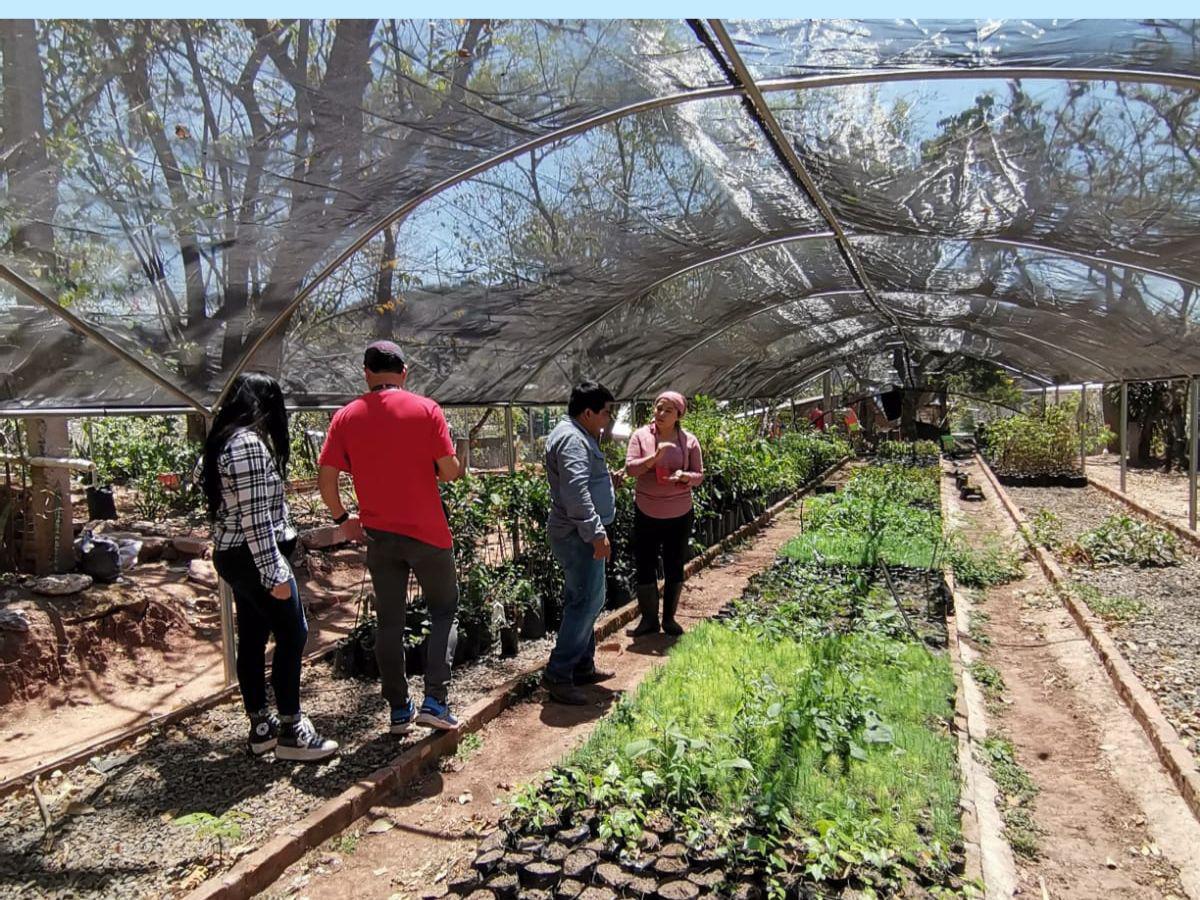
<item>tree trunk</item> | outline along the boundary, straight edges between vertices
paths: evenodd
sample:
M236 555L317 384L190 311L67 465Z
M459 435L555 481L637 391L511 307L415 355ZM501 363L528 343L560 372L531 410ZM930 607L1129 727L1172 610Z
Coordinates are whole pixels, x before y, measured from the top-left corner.
M7 181L7 205L13 221L10 243L14 255L33 264L36 277L45 278L58 271L52 224L56 210L59 174L48 158L45 139L44 73L38 47L36 28L34 20L0 20L0 53L4 57L0 74L4 85L1 124L3 137L0 153ZM18 292L16 302L25 306L33 302Z
M39 466L30 468L29 524L27 528L26 557L30 557L36 574L69 572L74 566L74 538L69 469ZM63 457L69 454L68 420L62 417L25 419L26 451L29 456Z

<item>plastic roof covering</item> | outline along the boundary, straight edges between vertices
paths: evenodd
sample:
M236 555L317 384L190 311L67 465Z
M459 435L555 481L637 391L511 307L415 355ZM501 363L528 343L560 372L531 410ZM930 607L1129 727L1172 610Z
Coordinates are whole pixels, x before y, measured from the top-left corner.
M897 347L947 361L963 355L992 361L1039 381L1104 381L1200 374L1196 294L1200 284L1200 26L1187 22L566 21L453 21L245 22L3 22L3 224L10 238L0 253L0 411L170 406L211 409L234 374L253 367L279 372L293 405L338 403L361 390L361 346L378 335L396 338L409 352L414 385L445 403L556 403L579 376L599 377L625 398L666 387L733 398L785 395L822 370L851 362L889 381Z

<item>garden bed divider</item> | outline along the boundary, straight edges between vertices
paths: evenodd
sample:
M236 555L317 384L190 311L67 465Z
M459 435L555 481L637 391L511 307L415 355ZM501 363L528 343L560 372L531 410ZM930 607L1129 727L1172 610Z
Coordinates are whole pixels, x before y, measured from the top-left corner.
M1177 536L1196 546L1200 546L1200 534L1177 523L1162 514L1150 509L1134 499L1130 495L1090 477L1088 477L1089 485L1127 505L1137 513L1156 524L1167 529Z
M971 605L960 592L949 559L943 558L941 568L945 588L951 601L946 616L948 647L956 688L954 725L957 739L962 795L960 802L965 861L965 878L983 883L986 900L998 900L1014 896L1017 880L1014 857L1003 831L1003 823L996 804L999 793L986 767L974 757L972 748L987 737L986 717L979 701L968 695L968 684L974 684L963 660L961 639L969 631L969 611ZM939 467L939 496L944 536L949 526L946 472ZM968 621L960 628L964 611ZM973 692L977 698L980 692L976 686Z
M185 900L239 900L263 891L304 854L351 825L390 794L429 770L441 757L453 752L463 736L478 730L526 695L525 685L545 667L545 660L524 670L462 712L460 730L433 734L404 751L392 762L355 783L295 823L281 829L278 835L237 862L230 870L209 879L187 895ZM832 475L848 461L848 457L838 461L742 527L687 563L684 577L692 577L730 547L760 531L785 508ZM594 631L598 642L610 636L639 616L637 604L632 602L600 619Z
M1166 718L1154 697L1145 687L1121 653L1115 642L1084 601L1075 596L1066 588L1069 580L1051 553L1032 540L1030 527L1025 517L1008 496L983 458L976 454L976 459L1004 508L1012 519L1053 588L1099 657L1118 694L1146 733L1160 761L1167 771L1194 816L1200 821L1200 775L1176 730ZM1121 493L1108 491L1119 499L1126 499Z

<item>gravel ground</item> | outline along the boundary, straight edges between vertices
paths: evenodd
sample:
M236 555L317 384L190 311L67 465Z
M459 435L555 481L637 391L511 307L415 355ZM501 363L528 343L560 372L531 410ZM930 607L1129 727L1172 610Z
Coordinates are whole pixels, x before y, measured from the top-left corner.
M1145 611L1127 623L1111 623L1107 626L1141 680L1155 696L1164 713L1185 741L1200 767L1200 559L1191 545L1180 541L1180 565L1166 568L1142 568L1122 566L1097 567L1064 565L1072 578L1091 586L1108 596L1133 598L1143 604ZM1073 538L1097 526L1109 516L1129 513L1129 508L1094 489L1044 488L1008 488L1008 493L1029 517L1044 507L1061 518L1066 536Z
M110 755L49 777L40 788L53 824L48 837L33 791L23 791L0 800L0 897L163 897L180 895L272 837L281 826L295 822L358 779L378 769L428 732L420 727L401 740L385 734L386 710L377 682L335 678L328 662L306 668L303 693L305 708L321 730L341 743L341 753L326 765L276 763L271 754L256 760L245 751L247 722L238 703L207 711ZM459 710L549 653L553 637L522 643L519 656L508 659L489 658L455 673L450 700ZM220 861L216 839L170 823L175 817L202 811L234 821L242 833L224 839ZM421 679L412 679L413 696L421 697Z

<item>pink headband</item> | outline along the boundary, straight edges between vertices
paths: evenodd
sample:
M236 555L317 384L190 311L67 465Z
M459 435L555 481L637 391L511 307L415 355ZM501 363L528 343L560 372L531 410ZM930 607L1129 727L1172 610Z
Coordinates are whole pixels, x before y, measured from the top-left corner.
M666 399L677 408L678 414L682 417L686 412L687 406L686 401L682 394L677 392L668 390L660 393L656 398L655 402L662 399Z

